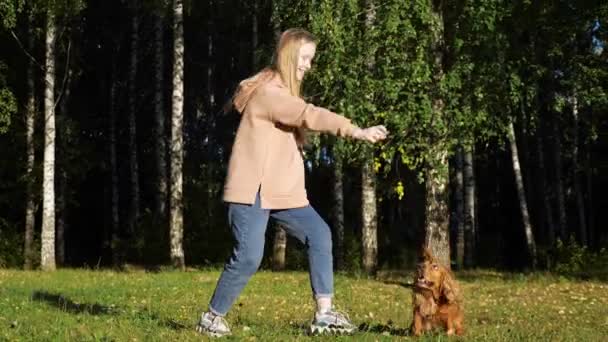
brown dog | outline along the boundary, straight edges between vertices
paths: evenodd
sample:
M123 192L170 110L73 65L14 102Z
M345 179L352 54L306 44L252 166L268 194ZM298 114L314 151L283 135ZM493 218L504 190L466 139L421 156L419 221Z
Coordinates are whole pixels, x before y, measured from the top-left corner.
M417 336L436 327L446 329L448 335L463 335L463 322L464 316L462 298L460 294L460 289L450 270L438 263L428 249L424 248L422 252L422 262L418 265L413 288L413 321L411 327L412 334Z

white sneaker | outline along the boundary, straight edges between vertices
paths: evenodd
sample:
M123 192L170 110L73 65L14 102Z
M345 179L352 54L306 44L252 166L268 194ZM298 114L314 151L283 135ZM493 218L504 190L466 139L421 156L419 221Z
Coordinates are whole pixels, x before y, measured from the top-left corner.
M356 331L356 326L351 323L347 315L333 310L321 313L316 312L310 327L310 333L314 335L327 333L334 334L350 334Z
M232 334L226 321L222 316L218 316L210 312L204 312L201 317L196 327L196 331L200 333L205 334L212 337L220 337Z

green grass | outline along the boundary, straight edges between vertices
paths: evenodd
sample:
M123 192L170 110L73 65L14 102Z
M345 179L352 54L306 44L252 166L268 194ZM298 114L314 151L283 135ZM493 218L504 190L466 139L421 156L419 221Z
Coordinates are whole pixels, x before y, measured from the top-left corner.
M80 270L61 270L53 273L0 270L0 340L20 341L199 341L206 338L195 333L193 327L201 311L205 308L219 275L218 270L194 270L187 272L172 272L148 273L141 271L120 272ZM576 281L545 275L522 275L483 271L456 274L465 294L466 334L462 340L473 341L605 341L608 334L608 284L595 281ZM336 303L339 308L349 313L352 320L364 330L351 337L308 337L303 330L312 317L314 308L307 274L303 272L274 272L261 271L254 276L227 317L234 335L224 340L279 341L306 340L355 340L359 341L414 340L406 334L411 318L410 289L402 285L410 281L407 273L383 273L375 280L342 275L336 275ZM416 339L420 341L453 341L440 333Z

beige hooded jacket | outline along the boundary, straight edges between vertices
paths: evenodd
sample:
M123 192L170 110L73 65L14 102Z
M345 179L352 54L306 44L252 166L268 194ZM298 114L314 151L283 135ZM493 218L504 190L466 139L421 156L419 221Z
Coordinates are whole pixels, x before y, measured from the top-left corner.
M344 137L351 136L357 126L351 124L349 119L325 109L310 104L298 97L291 95L289 90L275 73L267 69L241 83L233 101L235 107L242 115L233 146L224 187L223 200L227 202L253 204L259 189L262 209L284 209L302 207L308 205L305 183L304 163L295 136L295 128L303 128L315 131L325 132Z

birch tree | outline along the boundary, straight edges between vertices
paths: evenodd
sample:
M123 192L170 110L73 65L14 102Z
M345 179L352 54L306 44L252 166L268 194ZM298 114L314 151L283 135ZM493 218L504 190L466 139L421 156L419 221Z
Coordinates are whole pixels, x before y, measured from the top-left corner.
M29 270L33 269L35 256L34 245L34 235L36 204L36 193L34 169L35 163L35 147L34 140L35 126L36 104L34 70L35 64L32 58L28 59L26 75L27 97L25 111L26 133L26 153L27 157L26 172L27 185L26 190L25 234L24 245L24 269ZM29 51L33 51L35 43L34 24L32 14L28 12L28 47Z
M41 269L47 271L52 271L56 269L55 248L55 184L55 99L54 90L55 86L55 47L56 33L55 15L53 9L49 8L47 12L46 34L45 41L45 58L44 115L44 145L43 178L42 198L43 206L41 240Z
M170 256L173 266L184 270L185 264L183 245L183 134L184 82L184 42L183 19L184 8L182 0L173 0L173 79L172 104L170 158Z
M527 202L525 189L520 164L518 150L515 135L514 126L512 122L509 127L508 137L510 146L513 170L516 184L518 200L522 219L528 252L532 261L532 268L536 268L537 263L536 244L534 239L532 225L531 225Z

